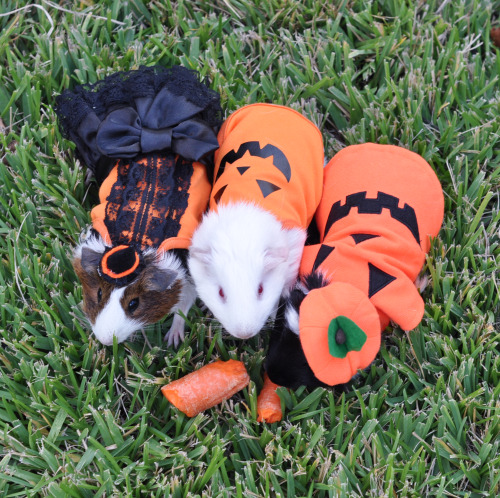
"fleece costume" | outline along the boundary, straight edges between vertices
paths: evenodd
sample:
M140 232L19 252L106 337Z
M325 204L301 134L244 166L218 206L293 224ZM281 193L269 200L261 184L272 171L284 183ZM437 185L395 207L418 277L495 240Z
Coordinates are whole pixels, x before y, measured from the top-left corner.
M430 248L430 237L436 237L442 224L444 209L444 199L441 186L433 170L425 160L416 154L400 147L367 143L347 147L337 154L326 167L323 195L316 216L321 244L305 247L299 274L304 275L320 271L330 283L324 287L312 290L301 303L299 314L299 338L308 363L317 378L330 386L348 382L358 370L368 367L380 349L381 333L391 319L406 331L418 326L424 312L424 304L414 283L425 261L425 257Z
M295 110L281 106L269 104L252 104L235 111L224 123L218 135L220 147L215 154L215 170L213 188L210 200L210 210L217 210L217 206L230 203L243 202L253 203L270 212L287 228L299 227L306 229L313 217L321 196L323 177L323 145L321 133L314 124Z
M102 257L99 269L103 278L119 286L128 284L140 273L142 266L142 251L148 247L163 251L174 249L187 249L192 235L207 205L211 188L207 173L207 165L211 164L210 156L218 146L216 135L222 116L218 94L199 81L196 72L177 66L170 68L156 67L142 67L136 71L116 73L93 85L82 85L57 97L57 110L63 134L75 143L77 155L87 166L101 184L99 194L100 204L92 210L92 224L109 248Z

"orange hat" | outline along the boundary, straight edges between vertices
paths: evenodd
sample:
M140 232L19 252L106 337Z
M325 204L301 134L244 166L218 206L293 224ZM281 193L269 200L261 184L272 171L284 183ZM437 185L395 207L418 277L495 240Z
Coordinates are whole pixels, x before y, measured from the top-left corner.
M416 154L400 147L370 143L347 147L337 154L325 168L325 180L322 199L315 215L322 244L305 247L299 273L306 275L314 271L321 271L331 283L325 287L311 291L300 305L299 324L301 343L309 365L318 379L330 385L344 383L352 377L358 369L367 367L373 360L380 346L380 334L391 319L407 331L416 327L424 314L424 304L414 284L415 279L421 270L430 246L430 237L436 237L442 224L444 209L444 198L440 184L433 170L425 160ZM339 326L344 333L339 337L349 346L345 358L339 358L333 335ZM360 330L366 334L366 340L362 345L354 339L362 336Z
M233 202L247 201L258 205L274 214L287 228L296 227L307 228L313 217L320 200L323 183L323 165L324 161L322 136L318 128L309 120L293 109L281 106L263 103L248 105L234 112L224 123L218 135L220 147L215 154L215 165L214 182L210 202L210 209L216 210L218 205Z
M304 353L316 377L321 381L329 385L334 385L347 382L354 376L358 369L364 368L372 362L380 348L381 336L379 317L375 308L365 294L350 284L339 282L333 282L326 287L312 290L305 298L300 307L299 321L300 339Z

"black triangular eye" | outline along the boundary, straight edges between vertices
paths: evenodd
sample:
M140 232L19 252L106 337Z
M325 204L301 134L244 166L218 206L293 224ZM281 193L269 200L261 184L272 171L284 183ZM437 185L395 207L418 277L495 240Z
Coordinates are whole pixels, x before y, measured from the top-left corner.
M265 198L272 193L278 190L280 190L281 187L275 185L269 182L262 180L256 180L262 193L264 198Z
M218 204L222 195L227 187L227 185L226 185L222 187L218 190L218 192L213 197L216 204Z
M241 144L237 151L233 150L229 151L222 159L219 166L215 180L216 182L224 172L227 164L231 164L243 157L246 152L249 152L251 156L264 158L273 157L273 164L284 176L287 182L289 183L291 178L291 167L284 153L278 148L272 144L268 144L262 148L257 140Z
M369 298L370 298L397 278L385 272L371 263L368 263L369 269Z
M238 172L239 170L240 175L242 175L251 167L249 166L239 166L241 167L237 167Z

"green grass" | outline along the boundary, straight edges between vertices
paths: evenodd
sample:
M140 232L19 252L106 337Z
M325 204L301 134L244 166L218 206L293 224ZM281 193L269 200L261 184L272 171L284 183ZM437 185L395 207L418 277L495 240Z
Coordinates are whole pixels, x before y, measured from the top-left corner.
M38 2L45 10L33 7L0 18L0 117L6 127L0 138L0 495L5 496L288 496L399 496L500 496L500 232L500 53L489 39L490 26L498 24L499 1L416 2L389 0L321 2L314 0L232 0L174 1L108 0L101 2ZM220 93L227 113L249 102L270 101L299 109L322 128L328 157L346 145L370 141L402 145L421 154L435 168L445 191L446 212L443 227L428 257L426 269L432 281L424 292L426 311L421 325L409 334L391 329L375 362L347 394L323 390L280 391L286 414L283 423L256 424L256 401L266 343L266 336L244 343L222 338L220 328L197 308L189 314L189 336L177 352L167 348L161 339L169 320L147 330L145 339L105 348L89 337L79 306L82 296L69 260L70 249L89 220L89 211L97 198L96 185L84 186L84 172L74 165L73 145L60 137L53 109L56 94L77 83L92 82L113 72L158 63L180 63L201 72ZM190 420L172 407L160 394L160 386L215 359L242 358L252 378L251 385L229 401ZM1 14L30 4L0 0Z

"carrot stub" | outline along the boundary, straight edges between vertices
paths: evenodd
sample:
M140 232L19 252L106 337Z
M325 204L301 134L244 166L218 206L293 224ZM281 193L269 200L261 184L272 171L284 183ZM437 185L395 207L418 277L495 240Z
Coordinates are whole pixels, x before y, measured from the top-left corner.
M235 360L222 361L218 360L162 387L161 391L166 398L177 408L188 416L192 417L203 411L216 405L227 399L248 385L250 378L243 363Z
M264 385L258 397L257 402L258 422L263 422L272 423L280 421L282 418L281 402L276 390L279 386L271 381L266 372L264 375Z

